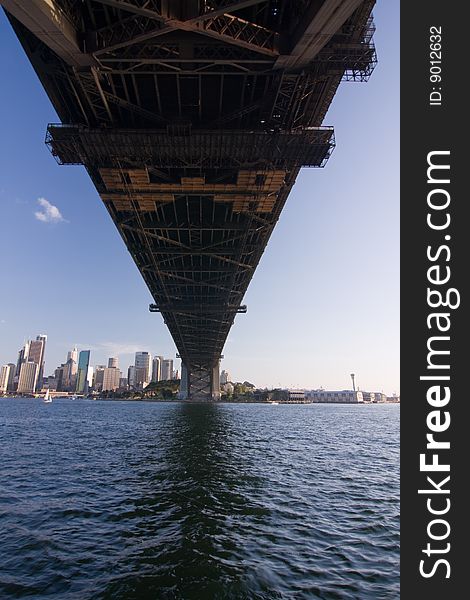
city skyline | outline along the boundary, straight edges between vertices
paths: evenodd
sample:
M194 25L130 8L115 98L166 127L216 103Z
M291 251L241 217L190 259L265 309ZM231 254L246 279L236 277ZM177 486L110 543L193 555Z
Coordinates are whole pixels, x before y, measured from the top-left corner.
M91 358L91 350L79 350L74 343L72 350L67 351L67 358L65 362L53 367L49 374L46 367L44 374L44 381L55 377L60 369L66 369L74 364L74 370L67 372L69 376L75 374L72 385L68 379L60 380L60 387L65 391L72 391L82 394L87 392L88 388L100 391L104 391L108 389L117 389L123 381L132 388L143 388L150 383L172 379L178 379L181 368L181 361L177 360L175 367L175 360L158 354L153 354L147 350L140 350L135 352L133 362L126 367L120 364L120 356L109 356L103 361L99 362ZM13 391L10 385L2 390L2 385L14 378L7 368L11 366L13 372L17 372L16 386L21 372L17 369L26 352L25 364L29 367L29 358L30 348L34 340L26 340L17 353L16 363L12 362L0 363L0 392ZM278 385L264 386L258 386L255 381L255 387L259 389L285 389L324 390L323 386L313 388L297 385L284 385L280 381ZM230 371L220 366L220 380L221 384L249 381L242 377L237 379L231 376ZM34 373L28 372L26 376L28 382L34 377L36 393L50 385L39 385L39 363ZM36 340L43 339L47 340L47 335L42 334L36 336ZM353 382L353 389L360 390L366 389ZM400 394L395 390L384 390L393 396ZM383 386L375 391L384 393ZM351 386L346 386L341 390L349 390ZM24 392L32 393L34 392L23 388ZM43 351L40 358L45 359ZM80 382L80 370L83 371ZM112 370L117 373L112 376ZM80 368L80 361L84 362ZM109 385L112 381L116 385ZM44 359L42 365L46 364Z
M367 86L343 84L324 123L335 123L337 146L325 170L302 170L245 297L248 313L237 317L226 344L221 369L228 368L235 379L252 381L261 387L292 387L344 389L350 386L349 374L354 370L360 388L399 392L398 169L398 70L393 23L398 21L398 7L384 3L376 8L378 65ZM3 14L0 21L3 72L10 82L0 101L11 117L5 124L4 143L0 147L4 170L0 183L0 199L3 209L0 251L10 258L5 267L8 290L0 302L0 364L8 364L23 338L34 339L34 332L45 330L49 335L45 371L62 362L73 338L79 347L91 350L98 364L113 355L129 365L136 350L156 348L164 356L175 357L175 347L161 317L147 312L152 299L82 168L58 168L43 143L45 123L59 120ZM34 261L27 250L34 240Z

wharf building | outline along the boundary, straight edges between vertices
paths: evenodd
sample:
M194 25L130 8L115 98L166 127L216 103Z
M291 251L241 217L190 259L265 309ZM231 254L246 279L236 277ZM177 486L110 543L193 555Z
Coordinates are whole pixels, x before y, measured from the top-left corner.
M284 390L274 390L272 396L273 400L281 403L296 404L305 403L309 403L312 401L308 398L307 398L304 390L290 389L286 389Z
M349 404L354 403L364 403L363 394L361 391L346 390L338 391L314 390L308 393L311 402L318 403L345 403Z

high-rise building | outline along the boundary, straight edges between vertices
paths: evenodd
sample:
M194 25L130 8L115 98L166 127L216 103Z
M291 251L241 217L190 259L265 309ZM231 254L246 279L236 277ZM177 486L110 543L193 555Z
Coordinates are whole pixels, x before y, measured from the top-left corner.
M97 365L94 372L93 387L96 391L102 391L103 389L104 370L106 369L106 365Z
M161 379L164 380L171 380L173 377L173 360L171 359L164 359L162 362L161 375Z
M117 390L120 386L120 377L121 373L118 368L114 367L106 367L103 372L103 378L102 391L113 391Z
M15 373L15 375L18 379L20 374L22 364L28 360L29 348L29 342L25 342L24 346L19 350L18 355L17 363Z
M41 389L43 385L44 370L45 362L45 350L47 339L47 335L43 334L37 336L35 340L30 341L29 348L28 361L32 361L36 363L39 367L36 389Z
M108 368L118 368L118 358L116 357L112 357L108 359Z
M34 393L36 388L39 371L39 365L32 361L27 361L22 364L21 367L17 389L18 393L26 393L30 394Z
M225 370L222 370L220 376L220 384L225 384L229 382L231 382L231 376L229 372Z
M87 369L87 375L86 379L87 381L87 385L86 394L92 386L93 380L93 375L94 371L93 367L89 365Z
M76 346L74 346L74 348L70 351L68 352L67 356L67 360L72 359L76 364L78 361L78 350Z
M14 364L10 363L1 366L0 371L0 393L5 393L11 389L16 368Z
M122 377L121 375L119 382L119 388L124 390L127 389L128 383L128 381L126 377ZM122 376L122 373L121 374Z
M75 375L76 375L78 367L78 351L76 347L76 345L72 350L67 353L67 361L70 365L70 371L72 379Z
M88 384L89 370L90 354L90 350L84 350L80 351L78 364L78 368L76 384L76 392L82 394L88 393L89 382Z
M64 387L64 371L66 370L66 366L65 364L61 364L60 366L56 368L54 374L54 378L56 381L56 390L59 391L65 391Z
M135 365L131 365L128 369L128 384L130 388L134 388L135 386L135 381L136 369Z
M142 383L148 384L151 380L151 354L148 352L135 352L135 360L136 374L138 369L143 369L139 377Z
M163 357L159 356L154 356L152 363L152 374L151 381L153 382L157 382L161 380L161 367L163 359Z
M135 367L134 385L133 387L140 390L144 389L149 384L148 373L146 367Z

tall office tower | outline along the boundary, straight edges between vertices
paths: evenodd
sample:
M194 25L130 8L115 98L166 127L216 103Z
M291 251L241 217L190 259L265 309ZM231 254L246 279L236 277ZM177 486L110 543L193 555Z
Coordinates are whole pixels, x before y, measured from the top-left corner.
M231 381L231 376L229 372L223 369L220 375L220 384L225 384Z
M140 379L147 384L151 381L151 354L148 352L135 352L135 365L136 369L143 369L145 370L143 375L139 376Z
M118 358L116 357L112 357L108 359L108 368L118 368Z
M13 391L14 389L14 380L15 376L16 366L14 363L7 363L10 368L7 384L7 391Z
M70 351L68 352L67 356L67 360L71 359L75 361L77 364L78 358L78 350L76 346L74 346L74 348Z
M127 389L128 385L128 380L126 377L122 377L121 375L119 383L119 388L122 389ZM122 373L121 374L122 376Z
M24 346L19 350L18 355L17 363L15 373L15 375L18 379L20 374L22 364L28 360L29 348L29 342L25 342Z
M161 376L162 380L171 380L173 377L173 360L171 359L165 359L162 361Z
M135 367L134 385L133 387L140 390L144 389L148 385L150 381L148 375L148 371L146 367Z
M72 358L70 356L64 366L63 373L62 390L67 391L74 391L76 387L77 369L77 362ZM69 357L71 353L69 351L68 355Z
M78 351L76 345L72 350L67 353L67 364L70 360L71 368L71 375L74 376L76 375L78 367L77 363L78 361Z
M120 386L120 377L121 373L118 368L114 367L106 367L103 372L103 380L102 391L113 391L117 390Z
M128 369L128 385L130 388L134 388L135 386L135 372L136 370L135 365L131 365Z
M103 389L104 370L106 369L106 365L97 365L95 368L93 383L93 388L97 391L102 391Z
M65 391L64 386L64 370L66 370L66 366L65 364L61 364L60 366L56 368L54 373L54 377L56 381L56 390L59 391Z
M36 385L37 389L41 389L43 385L43 381L45 360L44 361L46 343L47 339L47 335L37 335L36 340L30 341L29 348L28 361L32 361L36 363L39 367L38 376Z
M87 383L86 389L86 393L92 388L93 378L93 374L94 370L92 366L89 365L87 369L87 375L86 379Z
M1 366L0 371L0 393L5 393L8 389L8 385L10 374L11 368L9 364L6 364Z
M161 380L161 364L163 359L164 358L160 356L156 356L153 358L152 365L152 374L151 381L153 382L157 382Z
M78 364L78 368L76 384L76 393L88 393L88 371L90 359L90 349L85 351L80 351Z
M31 394L35 392L38 377L39 369L39 365L32 361L22 363L21 367L18 385L17 393L26 393Z

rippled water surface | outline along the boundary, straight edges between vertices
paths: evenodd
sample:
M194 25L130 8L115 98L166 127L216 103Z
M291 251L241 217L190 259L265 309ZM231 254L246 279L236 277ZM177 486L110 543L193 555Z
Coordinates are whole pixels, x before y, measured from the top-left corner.
M202 600L221 599L344 599L367 600L398 599L399 508L398 503L398 405L191 405L187 404L56 400L49 406L38 400L0 399L0 599L12 598Z

